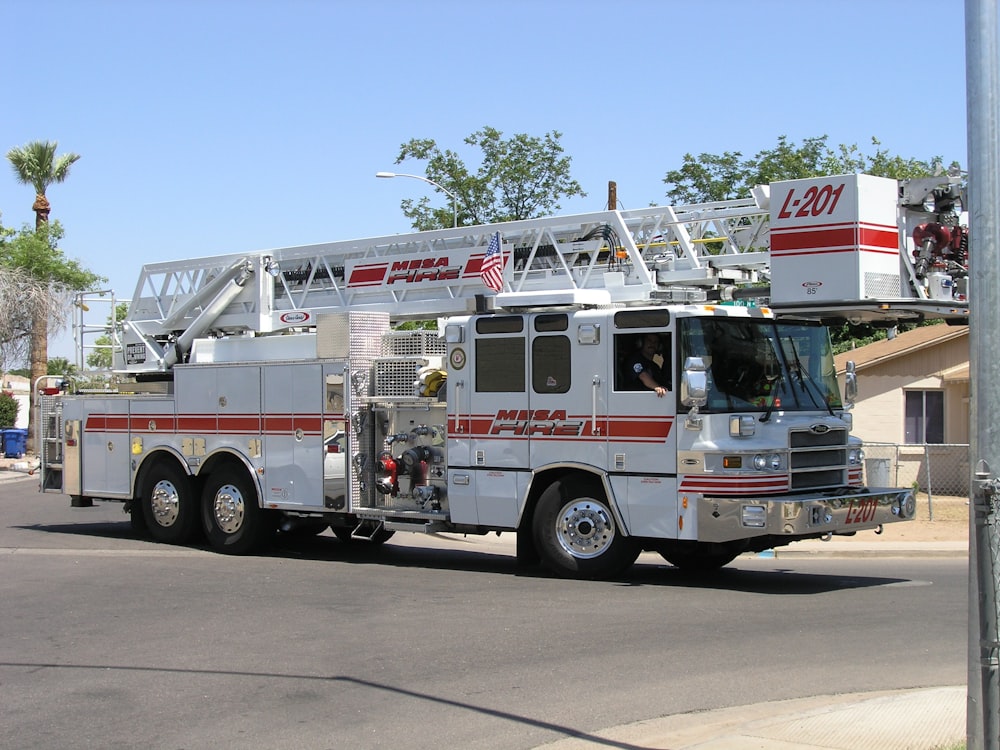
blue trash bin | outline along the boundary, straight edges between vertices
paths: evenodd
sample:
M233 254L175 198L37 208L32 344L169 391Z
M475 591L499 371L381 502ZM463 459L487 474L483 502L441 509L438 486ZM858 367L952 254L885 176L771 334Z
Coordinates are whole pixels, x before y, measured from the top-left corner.
M7 458L19 458L23 457L26 451L27 435L27 429L21 428L8 428L3 431L3 443L4 453Z
M4 445L4 435L7 429L0 429L0 456L6 457Z

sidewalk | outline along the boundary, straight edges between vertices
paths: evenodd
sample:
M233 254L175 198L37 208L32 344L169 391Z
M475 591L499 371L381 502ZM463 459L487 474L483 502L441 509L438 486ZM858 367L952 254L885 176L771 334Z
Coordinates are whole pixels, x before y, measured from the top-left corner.
M675 715L600 731L591 737L563 739L535 750L586 750L602 748L674 750L949 750L964 746L966 735L966 687L956 686L911 690L815 697Z
M20 458L9 458L0 454L0 482L8 481L26 477L34 469L36 469L39 463L38 458L30 454Z

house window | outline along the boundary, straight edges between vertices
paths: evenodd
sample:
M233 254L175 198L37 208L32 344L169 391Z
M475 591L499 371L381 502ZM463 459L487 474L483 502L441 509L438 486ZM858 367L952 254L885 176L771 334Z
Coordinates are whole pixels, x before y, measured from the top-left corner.
M906 391L905 396L905 443L910 444L944 444L944 395L942 391Z

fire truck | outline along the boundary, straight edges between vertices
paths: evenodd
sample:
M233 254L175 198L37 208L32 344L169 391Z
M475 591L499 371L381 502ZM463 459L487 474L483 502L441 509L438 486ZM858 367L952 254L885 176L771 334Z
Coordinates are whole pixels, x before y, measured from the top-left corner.
M331 531L342 543L381 544L397 531L468 534L514 533L519 564L542 564L561 577L604 578L621 575L643 551L655 551L676 567L699 571L717 569L740 555L804 540L874 530L915 516L913 491L865 484L862 444L849 433L856 376L849 366L841 396L826 325L843 320L889 325L932 318L967 323L967 231L958 222L960 184L948 177L902 183L864 174L775 182L744 200L595 212L144 265L124 321L112 328L115 375L99 388L39 382L41 491L67 494L74 506L120 501L136 527L161 542L183 544L200 537L222 554L256 554L274 536ZM399 328L400 322L434 320L438 330ZM650 388L639 376L644 369L659 378Z

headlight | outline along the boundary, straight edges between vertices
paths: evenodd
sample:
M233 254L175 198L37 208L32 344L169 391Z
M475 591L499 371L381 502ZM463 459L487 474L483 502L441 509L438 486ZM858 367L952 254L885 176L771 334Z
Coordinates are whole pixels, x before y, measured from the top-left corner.
M782 467L782 459L780 454L774 453L765 455L761 454L755 455L752 461L754 470L762 471L768 469L775 471Z
M848 464L853 466L862 465L864 458L864 453L862 449L858 448L853 448L848 450Z

